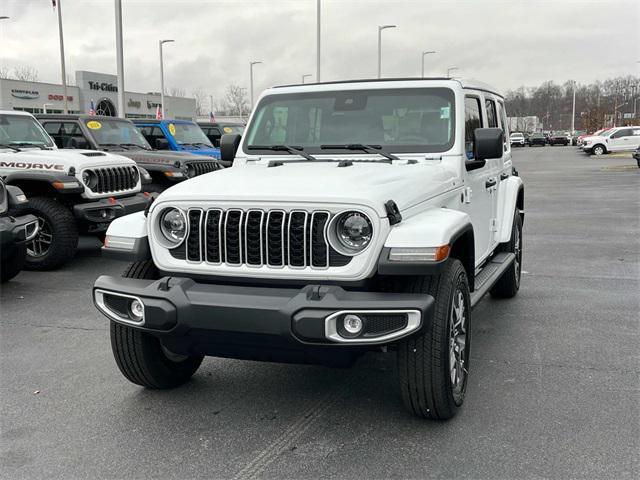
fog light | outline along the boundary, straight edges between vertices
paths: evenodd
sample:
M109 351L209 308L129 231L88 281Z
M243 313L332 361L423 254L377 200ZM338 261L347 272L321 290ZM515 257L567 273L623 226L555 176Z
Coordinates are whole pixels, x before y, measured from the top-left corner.
M363 325L363 320L359 316L352 314L348 314L344 316L343 322L344 330L349 334L354 335L358 335L362 331Z
M129 310L133 320L140 321L144 318L144 306L142 302L136 299L131 301L129 306Z

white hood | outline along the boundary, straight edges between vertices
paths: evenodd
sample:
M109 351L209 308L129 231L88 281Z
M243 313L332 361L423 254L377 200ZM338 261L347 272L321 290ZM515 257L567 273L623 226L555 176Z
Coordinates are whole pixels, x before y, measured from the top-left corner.
M67 172L72 165L78 171L85 168L94 167L123 166L136 165L134 161L125 157L105 152L99 152L91 150L60 150L56 149L50 150L28 149L17 152L3 148L0 152L0 168L10 168L5 164L10 163L14 164L13 168L18 168L25 170L62 171ZM18 167L14 165L18 164L25 164Z
M383 205L389 200L394 200L401 211L443 193L457 177L451 167L438 160L424 160L414 164L403 162L386 163L382 162L353 162L351 166L340 167L337 162L292 162L282 161L282 165L269 167L267 161L256 161L203 175L176 185L161 194L157 203L177 201L234 201L291 203L312 202L366 205L376 210L381 217L387 216Z

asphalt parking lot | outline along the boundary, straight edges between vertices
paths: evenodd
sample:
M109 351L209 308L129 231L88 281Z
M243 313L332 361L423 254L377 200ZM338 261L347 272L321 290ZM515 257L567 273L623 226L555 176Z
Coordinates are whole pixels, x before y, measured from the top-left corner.
M526 185L526 218L524 228L524 273L521 290L515 299L503 301L484 300L474 312L470 383L464 410L449 423L421 421L404 412L396 383L394 355L372 354L363 358L349 371L321 367L269 364L207 358L191 382L175 391L147 391L127 382L118 371L111 354L107 320L95 311L89 293L94 280L100 274L120 274L125 264L104 260L90 241L75 261L61 271L44 273L24 272L2 288L0 336L2 478L490 478L639 478L640 410L638 350L640 271L640 171L631 158L586 157L571 146L516 149L513 159Z

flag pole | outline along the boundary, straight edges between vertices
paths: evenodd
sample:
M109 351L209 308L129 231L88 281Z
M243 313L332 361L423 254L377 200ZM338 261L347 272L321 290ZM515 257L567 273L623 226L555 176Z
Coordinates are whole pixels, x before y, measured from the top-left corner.
M56 8L56 1L57 3L57 10L59 33L60 54L61 58L61 72L63 89L64 99L64 113L67 114L68 112L68 106L67 83L66 75L65 56L64 49L63 28L62 21L61 4L61 0L52 0L53 7Z

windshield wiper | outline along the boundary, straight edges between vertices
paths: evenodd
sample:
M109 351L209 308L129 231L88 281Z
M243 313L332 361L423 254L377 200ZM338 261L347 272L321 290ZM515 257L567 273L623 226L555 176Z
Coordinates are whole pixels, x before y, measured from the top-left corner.
M317 161L318 159L304 152L302 146L276 145L251 145L247 147L250 150L263 150L282 151L287 152L291 154L297 154L310 161Z
M21 151L21 149L12 145L8 144L0 144L0 148L7 148L17 152Z
M376 153L390 160L401 160L398 157L383 150L381 145L374 145L360 144L357 143L353 144L344 144L334 145L324 144L319 147L324 150L336 149L353 150L363 151L367 153Z
M146 150L150 150L151 149L138 144L132 143L121 143L120 146L129 147L134 147Z
M40 144L36 144L28 142L11 142L11 145L21 146L24 147L29 147L38 148L42 150L43 150L47 149L42 145Z
M121 147L125 149L123 150L128 150L128 148L127 148L121 144L111 143L100 143L99 146L102 147Z

